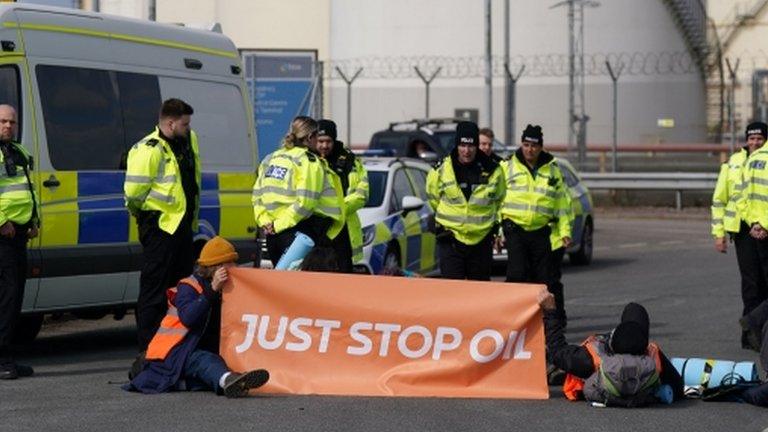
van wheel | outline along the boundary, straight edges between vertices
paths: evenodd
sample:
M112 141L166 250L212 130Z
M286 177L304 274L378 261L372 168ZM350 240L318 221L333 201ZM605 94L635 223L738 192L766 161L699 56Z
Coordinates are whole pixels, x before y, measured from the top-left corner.
M27 344L32 342L40 332L44 316L40 313L35 315L23 315L17 320L12 341L15 344Z
M592 262L593 248L593 224L591 220L587 220L582 237L579 250L573 253L569 254L570 262L576 265L588 265Z

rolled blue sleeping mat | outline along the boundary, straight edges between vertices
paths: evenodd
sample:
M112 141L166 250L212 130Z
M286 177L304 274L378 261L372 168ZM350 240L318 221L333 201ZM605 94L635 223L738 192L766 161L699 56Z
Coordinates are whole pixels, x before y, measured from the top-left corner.
M726 384L735 379L742 379L746 381L753 381L758 379L758 374L756 366L754 362L736 362L725 360L720 360L696 358L672 358L670 361L680 374L682 376L685 386L704 386L710 388L715 388L722 384Z
M305 234L297 231L294 241L291 244L285 251L278 262L275 267L276 270L285 270L289 268L293 262L304 260L303 259L315 245L313 240Z

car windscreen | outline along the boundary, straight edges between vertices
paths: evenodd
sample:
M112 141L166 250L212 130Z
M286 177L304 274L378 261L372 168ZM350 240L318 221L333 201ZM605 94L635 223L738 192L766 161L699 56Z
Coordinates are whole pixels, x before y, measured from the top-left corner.
M433 135L436 138L440 145L444 154L448 154L452 151L455 146L455 132L452 131L448 132L437 132Z
M369 149L376 150L386 150L391 151L393 156L404 156L407 149L407 136L403 135L376 134L369 146Z
M366 208L373 208L381 206L385 196L388 172L384 171L368 171L369 193L368 199L365 205Z

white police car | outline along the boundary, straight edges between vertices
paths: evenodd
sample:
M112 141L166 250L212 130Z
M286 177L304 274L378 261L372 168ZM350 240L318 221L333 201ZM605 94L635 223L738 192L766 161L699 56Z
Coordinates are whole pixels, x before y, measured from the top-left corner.
M388 157L362 157L363 164L368 173L368 178L370 187L369 198L364 208L358 211L363 229L363 243L364 259L354 265L356 272L379 274L385 269L397 268L425 275L438 274L439 270L434 230L434 213L427 202L426 187L426 178L431 166L416 159Z

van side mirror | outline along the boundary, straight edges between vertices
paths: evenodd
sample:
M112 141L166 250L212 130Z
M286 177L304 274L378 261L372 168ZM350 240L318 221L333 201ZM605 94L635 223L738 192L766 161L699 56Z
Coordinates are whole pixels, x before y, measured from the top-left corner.
M439 157L437 153L432 151L425 151L418 154L419 158L426 162L431 164L435 162L439 159Z
M425 202L421 198L414 196L404 196L402 200L402 204L401 206L403 210L403 214L406 214L411 211L418 210L424 206Z

